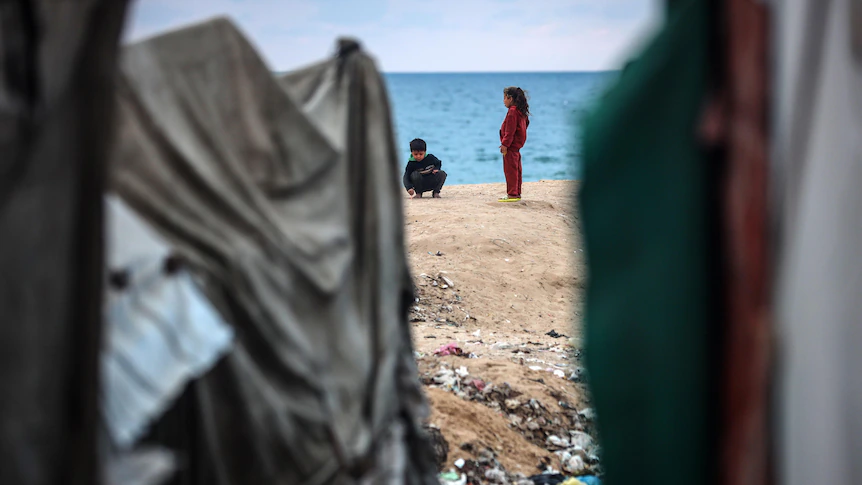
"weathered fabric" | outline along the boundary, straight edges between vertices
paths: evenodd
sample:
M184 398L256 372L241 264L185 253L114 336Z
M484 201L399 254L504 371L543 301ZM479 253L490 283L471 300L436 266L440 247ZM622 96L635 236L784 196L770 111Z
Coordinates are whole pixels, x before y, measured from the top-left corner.
M862 483L862 461L858 460L862 433L862 323L862 259L858 256L862 243L862 196L859 186L862 175L862 54L862 4L857 0L784 0L771 2L775 17L774 55L775 71L773 118L776 124L773 151L772 183L774 188L776 247L779 255L776 290L776 314L779 343L779 375L777 415L780 483L787 485L826 483L840 485Z
M102 285L102 198L105 182L105 167L114 124L112 114L120 33L128 0L24 0L0 4L0 225L0 308L0 485L91 485L101 483L96 456L97 407Z
M140 450L130 451L123 451L113 450L105 453L104 466L104 485L161 485L174 473L177 467L176 458L174 454L164 449L154 448L145 448Z
M338 57L277 80L246 40L229 21L218 19L129 46L124 53L120 93L120 137L112 162L112 189L166 239L203 283L207 297L237 332L233 352L194 385L208 464L220 484L436 483L432 452L421 432L420 421L427 411L416 372L406 314L413 292L406 261L397 159L386 90L373 61L352 42L343 42Z

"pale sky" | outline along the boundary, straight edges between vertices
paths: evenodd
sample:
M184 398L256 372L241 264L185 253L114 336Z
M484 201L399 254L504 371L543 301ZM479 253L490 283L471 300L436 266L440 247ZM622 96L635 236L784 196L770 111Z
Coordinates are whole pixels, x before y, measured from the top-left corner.
M135 41L160 32L221 15L230 16L258 48L273 70L286 71L319 61L333 53L336 39L344 34L358 38L366 50L377 59L380 69L386 72L581 71L616 69L656 26L660 17L660 0L178 0L135 0L125 35L126 41Z

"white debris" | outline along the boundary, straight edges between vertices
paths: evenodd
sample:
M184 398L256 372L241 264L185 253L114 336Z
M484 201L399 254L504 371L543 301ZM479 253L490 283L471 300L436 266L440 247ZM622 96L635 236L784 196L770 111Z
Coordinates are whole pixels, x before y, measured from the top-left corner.
M579 412L579 416L587 420L593 420L595 417L595 411L591 408L585 408L585 409Z
M568 472L575 474L578 474L584 471L585 465L583 458L579 455L573 455L563 464L563 468Z
M517 399L507 399L506 401L505 399L505 404L506 408L510 409L514 409L518 408L521 404Z
M589 448L593 445L593 438L588 434L584 432L580 431L570 431L571 439L571 444L575 447L585 450Z
M568 448L569 444L568 440L563 439L555 435L552 435L547 438L548 443L555 447L562 448Z

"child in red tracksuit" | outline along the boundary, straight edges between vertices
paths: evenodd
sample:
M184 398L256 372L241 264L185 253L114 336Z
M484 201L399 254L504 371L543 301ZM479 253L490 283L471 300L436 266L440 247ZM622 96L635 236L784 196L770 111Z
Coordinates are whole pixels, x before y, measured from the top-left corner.
M503 164L507 187L507 197L499 199L500 202L515 202L521 200L522 168L520 150L524 145L526 140L530 114L526 94L520 87L509 87L504 89L504 105L509 109L500 131L500 138L501 142L500 151L503 156Z

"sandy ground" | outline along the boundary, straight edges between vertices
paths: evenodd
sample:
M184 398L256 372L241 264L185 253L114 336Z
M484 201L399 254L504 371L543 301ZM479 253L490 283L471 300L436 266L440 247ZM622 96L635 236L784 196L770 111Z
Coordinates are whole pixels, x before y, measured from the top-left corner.
M582 388L568 379L579 366L580 333L575 322L580 321L582 290L586 276L579 233L579 221L574 208L576 182L546 181L523 184L524 199L517 203L496 203L496 198L506 195L504 184L468 185L443 188L442 199L421 198L405 201L406 233L411 267L418 296L411 317L417 359L433 409L431 424L438 426L450 444L449 463L457 459L475 457L477 448L494 449L501 464L511 471L534 474L540 461L554 460L553 449L543 445L551 431L529 431L511 409L466 396L458 390L474 378L487 385L508 385L523 403L533 399L548 410L547 425L567 418L562 414L568 406L581 410L588 405ZM461 369L461 382L453 391L432 381L441 368ZM433 353L443 345L454 343L466 355L439 357ZM565 336L546 335L552 331Z

